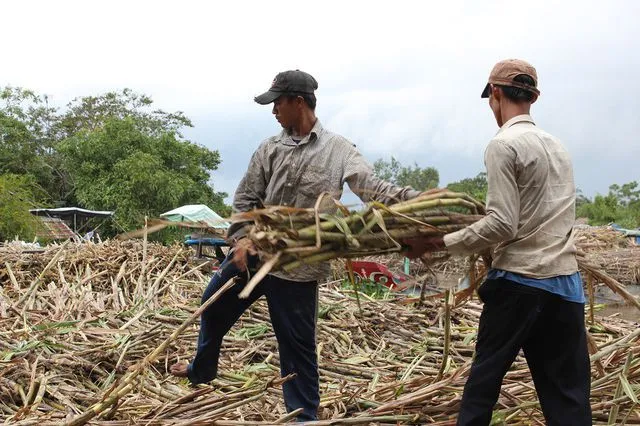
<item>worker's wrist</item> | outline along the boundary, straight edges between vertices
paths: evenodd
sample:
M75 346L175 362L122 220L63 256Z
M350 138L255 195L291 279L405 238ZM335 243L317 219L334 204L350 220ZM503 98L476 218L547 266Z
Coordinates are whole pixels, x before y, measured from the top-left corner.
M246 238L246 235L238 235L236 236L232 236L227 239L228 242L230 246L234 246L241 240Z
M244 235L237 237L233 243L233 247L249 247L253 245L252 241L245 235Z

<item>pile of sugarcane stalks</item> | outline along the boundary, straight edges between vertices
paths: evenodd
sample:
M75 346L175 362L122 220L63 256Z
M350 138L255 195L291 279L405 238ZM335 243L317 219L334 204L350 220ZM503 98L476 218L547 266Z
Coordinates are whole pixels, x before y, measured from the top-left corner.
M601 226L597 227L584 225L575 227L575 241L579 254L579 259L583 262L589 263L592 267L601 271L623 284L640 284L640 246L630 243L629 239L620 232L608 226Z
M179 247L164 247L153 244L108 241L102 244L69 244L51 247L39 255L0 251L0 420L12 424L31 425L88 423L106 425L145 424L155 425L192 424L245 425L286 423L296 415L286 413L282 401L281 383L290 378L279 378L277 345L269 321L267 304L260 300L243 316L224 341L218 378L209 385L190 387L186 381L167 374L169 364L192 357L197 337L197 313L206 278L188 262L188 254ZM321 286L318 325L318 341L321 393L320 425L345 424L453 424L472 357L481 305L472 299L454 297L453 293L426 298L418 308L413 299L397 298L378 300L361 293L359 309L353 290L334 282ZM592 353L592 405L596 424L640 424L636 393L640 385L640 331L635 323L597 316L589 325ZM543 420L525 360L518 358L505 380L495 416L510 424L542 424Z
M640 284L640 247L630 247L598 252L585 253L584 257L588 262L623 284Z
M575 245L585 252L602 252L629 247L629 239L620 232L608 226L599 226L577 225L575 228Z

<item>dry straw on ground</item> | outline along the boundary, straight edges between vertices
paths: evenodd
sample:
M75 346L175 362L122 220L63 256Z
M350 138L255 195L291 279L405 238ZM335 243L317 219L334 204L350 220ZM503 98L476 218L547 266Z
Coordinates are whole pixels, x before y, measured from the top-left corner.
M186 320L196 312L206 278L187 261L189 254L178 247L164 247L153 244L111 241L101 244L70 244L50 247L43 254L0 249L0 418L11 424L131 424L203 424L238 425L283 423L291 419L283 408L278 365L278 354L265 303L258 302L244 315L225 340L219 378L209 386L190 387L187 382L167 375L169 364L193 355L198 326ZM481 305L477 302L436 295L417 307L415 299L397 298L374 300L361 293L359 310L351 288L332 282L321 287L318 333L322 402L320 424L453 424L470 363ZM592 405L596 424L640 424L636 395L640 386L639 335L637 324L613 318L596 319L589 327L592 345ZM519 357L506 378L495 415L509 424L544 424L525 361ZM187 327L174 339L170 338L181 325ZM156 351L156 360L148 357Z

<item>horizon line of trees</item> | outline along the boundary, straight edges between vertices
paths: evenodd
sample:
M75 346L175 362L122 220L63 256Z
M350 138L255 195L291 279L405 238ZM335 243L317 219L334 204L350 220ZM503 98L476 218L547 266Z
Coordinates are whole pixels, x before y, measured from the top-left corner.
M181 111L169 112L154 108L152 98L129 89L76 98L61 108L50 106L48 97L20 87L0 87L0 242L18 237L29 241L35 234L40 220L28 213L29 208L75 206L96 210L113 210L116 218L104 224L100 233L106 237L141 227L145 216L157 217L163 212L185 204L204 204L226 217L232 210L224 201L227 193L214 191L211 174L221 163L219 152L185 139L180 131L193 124ZM629 228L640 227L640 189L637 181L621 184L612 184L607 195L597 195L591 199L578 192L577 215L588 218L590 224L599 225L614 222ZM421 167L416 163L407 166L392 157L389 161L381 158L373 163L374 172L378 177L402 186L411 186L419 190L435 189L440 183L438 170L433 167ZM446 185L453 191L466 193L484 202L487 190L486 172ZM155 238L171 239L169 233Z
M609 192L605 195L597 194L592 198L585 196L581 190L577 189L576 204L576 217L588 218L588 223L595 226L616 223L622 227L631 229L640 227L640 186L637 180L620 185L615 183L609 186ZM416 163L410 166L405 166L393 157L389 160L379 159L374 162L374 172L378 177L402 186L410 186L421 191L439 187L439 173L434 167L421 167ZM479 200L485 202L487 193L487 179L485 171L472 178L467 178L447 184L447 188L453 191L466 193Z

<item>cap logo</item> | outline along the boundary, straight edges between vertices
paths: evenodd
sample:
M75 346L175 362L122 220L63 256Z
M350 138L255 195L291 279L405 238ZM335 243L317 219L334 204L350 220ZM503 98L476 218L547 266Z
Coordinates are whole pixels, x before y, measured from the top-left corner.
M273 78L275 79L272 81L271 89L272 88L276 85L277 81L277 78Z

